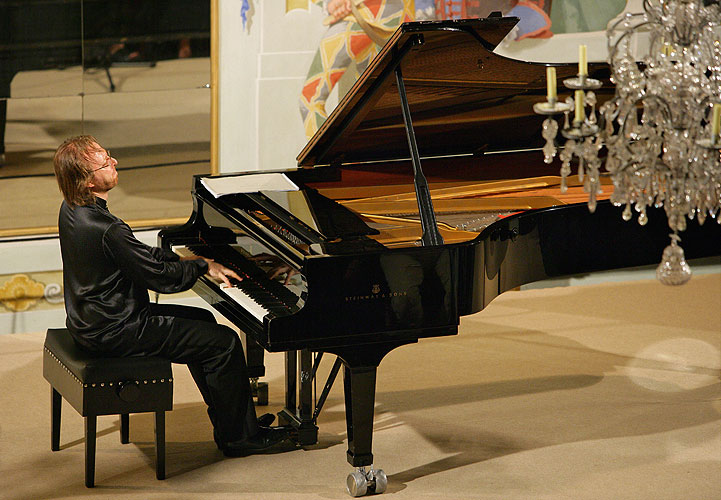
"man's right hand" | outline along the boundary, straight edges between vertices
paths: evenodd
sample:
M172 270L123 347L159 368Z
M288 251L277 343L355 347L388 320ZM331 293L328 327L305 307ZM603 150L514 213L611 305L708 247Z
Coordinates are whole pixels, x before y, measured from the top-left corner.
M242 278L234 271L214 261L209 259L205 259L208 264L208 270L207 274L216 279L221 280L224 284L228 286L232 286L228 278L232 278L242 282Z

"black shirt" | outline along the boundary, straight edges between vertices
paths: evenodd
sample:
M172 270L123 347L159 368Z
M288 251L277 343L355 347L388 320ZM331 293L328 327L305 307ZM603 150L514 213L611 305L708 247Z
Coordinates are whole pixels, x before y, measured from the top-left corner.
M121 344L124 335L136 333L141 330L148 316L149 306L149 290L165 293L179 292L189 289L201 275L207 272L208 266L204 260L181 260L173 252L146 245L135 238L129 226L109 212L105 199L97 198L96 203L72 208L63 201L59 216L59 233L63 265L64 295L67 318L66 325L78 343L93 350L109 350Z

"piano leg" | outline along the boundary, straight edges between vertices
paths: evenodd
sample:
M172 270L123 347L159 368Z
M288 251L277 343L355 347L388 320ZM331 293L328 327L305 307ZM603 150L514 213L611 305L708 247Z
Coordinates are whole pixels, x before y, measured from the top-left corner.
M348 440L347 461L357 469L347 477L346 484L348 492L353 497L363 496L368 493L383 493L387 486L387 478L383 470L373 468L372 440L377 367L384 356L396 347L417 341L414 339L405 341L373 344L372 346L357 346L350 348L340 348L328 349L343 361L344 371L344 394Z
M383 470L373 468L372 439L376 376L377 367L350 367L346 365L344 369L344 387L348 443L347 458L349 463L356 467L356 471L348 475L346 483L348 493L355 498L370 493L380 494L384 492L387 486L387 478ZM372 466L368 471L365 466Z
M254 339L247 335L244 335L245 341L245 349L248 372L251 383L252 392L257 401L257 406L264 406L268 404L268 386L267 382L260 382L257 380L265 375L264 356L264 350Z
M302 422L309 422L315 427L313 420L313 409L312 398L313 394L312 387L312 352L304 348L304 350L299 351L300 369L298 373L299 382L299 397L298 414Z
M318 428L314 421L312 398L312 354L308 349L299 351L289 351L285 353L285 369L286 395L285 408L278 414L281 424L292 426L297 432L296 440L300 446L316 444L318 439Z
M371 367L351 368L346 365L344 369L344 387L346 418L348 438L348 445L347 458L349 463L355 467L368 466L373 464L372 445L373 423L376 376L377 367Z

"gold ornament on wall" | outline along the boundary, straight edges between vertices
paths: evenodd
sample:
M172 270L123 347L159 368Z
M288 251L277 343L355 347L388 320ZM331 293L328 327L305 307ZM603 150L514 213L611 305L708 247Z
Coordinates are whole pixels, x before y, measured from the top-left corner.
M44 298L45 285L33 280L28 276L24 274L20 274L14 276L3 285L0 289L0 303L10 311L19 312L27 310L38 302Z

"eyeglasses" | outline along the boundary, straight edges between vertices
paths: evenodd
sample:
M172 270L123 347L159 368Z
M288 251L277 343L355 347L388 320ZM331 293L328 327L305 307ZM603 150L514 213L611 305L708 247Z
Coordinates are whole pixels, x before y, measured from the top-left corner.
M107 157L104 165L95 169L91 170L90 173L109 167L113 164L111 163L113 159L110 153L110 150L105 150Z

